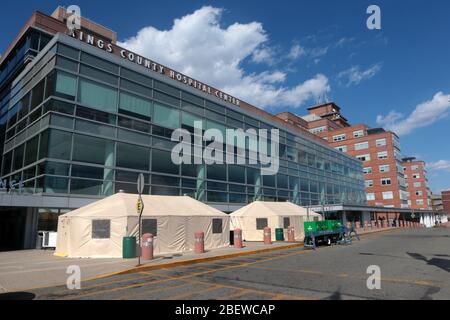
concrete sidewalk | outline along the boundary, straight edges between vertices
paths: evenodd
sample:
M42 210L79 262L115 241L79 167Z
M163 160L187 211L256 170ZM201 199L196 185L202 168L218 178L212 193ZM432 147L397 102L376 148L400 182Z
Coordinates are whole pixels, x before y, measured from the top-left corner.
M0 293L16 291L21 291L34 288L59 285L65 285L68 275L66 272L68 267L73 265L81 267L81 280L83 281L97 277L106 276L135 268L138 259L81 259L57 257L53 255L54 250L26 250L22 251L0 252ZM302 247L301 243L294 243L283 242L270 245L266 245L259 243L246 242L244 249L236 249L233 247L229 247L212 250L200 255L192 252L188 252L181 254L156 256L154 260L141 262L147 267L150 266L158 266L158 267L198 262L210 259L218 259L242 255L287 248L294 246Z

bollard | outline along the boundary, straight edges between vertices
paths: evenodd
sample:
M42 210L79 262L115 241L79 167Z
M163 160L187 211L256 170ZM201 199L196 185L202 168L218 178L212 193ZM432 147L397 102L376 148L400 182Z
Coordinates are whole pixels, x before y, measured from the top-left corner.
M376 222L373 220L371 220L371 229L375 228L376 226Z
M143 260L152 260L153 258L154 248L153 243L154 237L151 233L147 233L142 236L141 241L141 256Z
M289 242L295 242L295 231L294 227L290 226L289 226L287 230L288 243Z
M356 225L356 229L360 229L361 228L361 224L358 220L355 224Z
M271 228L267 227L265 227L263 233L264 231L264 244L268 245L272 244L271 235Z
M195 253L199 254L203 254L204 252L204 232L195 232Z
M368 230L368 222L366 221L364 221L364 230Z
M234 232L234 247L239 249L242 248L243 248L242 239L242 230L240 229L235 229Z

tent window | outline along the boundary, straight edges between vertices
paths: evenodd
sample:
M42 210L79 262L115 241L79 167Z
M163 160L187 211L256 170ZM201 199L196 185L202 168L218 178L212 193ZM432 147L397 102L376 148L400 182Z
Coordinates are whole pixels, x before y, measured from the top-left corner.
M222 219L214 219L212 220L213 230L213 234L221 234L223 229L223 224Z
M93 220L92 223L92 239L109 239L110 237L110 220Z
M144 234L149 233L153 235L153 236L157 236L157 219L143 219L142 222L142 233Z
M284 229L287 229L290 225L290 218L288 217L284 217L283 220Z
M262 230L266 227L268 226L268 222L267 218L257 218L256 220L256 224L257 230Z

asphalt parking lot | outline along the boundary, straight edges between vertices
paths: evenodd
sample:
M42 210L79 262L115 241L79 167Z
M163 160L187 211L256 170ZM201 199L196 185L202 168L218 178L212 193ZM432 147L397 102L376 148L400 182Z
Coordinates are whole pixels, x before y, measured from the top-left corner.
M450 248L449 244L450 228L437 228L433 229L402 229L373 234L362 237L360 241L348 246L323 247L315 251L299 248L283 250L173 268L138 272L83 282L80 290L70 290L62 286L40 289L17 294L17 298L24 297L36 299L123 299L205 300L210 299L225 300L331 299L450 299ZM381 289L368 290L366 283L368 277L367 268L372 265L379 266L381 271Z

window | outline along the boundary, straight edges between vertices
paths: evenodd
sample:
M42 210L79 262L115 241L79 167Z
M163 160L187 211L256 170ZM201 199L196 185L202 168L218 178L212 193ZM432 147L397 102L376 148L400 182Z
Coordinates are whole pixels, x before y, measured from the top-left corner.
M417 199L416 201L416 205L424 205L424 200L422 199Z
M372 168L370 167L367 167L363 168L363 173L366 174L371 174L372 172Z
M369 147L369 145L367 141L365 142L363 142L355 144L355 150L359 150L368 149Z
M362 130L357 130L359 131L354 131L353 133L353 137L355 138L359 138L364 136L364 131Z
M48 90L54 89L56 95L70 100L74 100L76 95L76 77L67 73L57 72L56 77L56 84L52 83L54 78L49 78L47 84ZM52 85L56 86L52 88ZM47 98L48 96L51 94L47 94Z
M117 91L113 89L103 85L98 84L88 80L80 79L78 101L82 103L86 104L94 108L107 112L117 112Z
M109 239L110 237L110 220L93 220L92 223L92 239Z
M418 196L423 196L423 192L421 191L415 191L415 195Z
M152 236L157 236L157 219L143 219L142 222L142 234L144 234L148 233L154 235Z
M121 167L147 171L149 170L149 153L150 155L149 149L142 147L121 143L117 143L117 153L116 166Z
M221 219L212 219L212 230L213 234L221 234L223 229L223 220Z
M420 174L413 174L413 179L420 179L421 175L420 177Z
M381 165L380 167L379 165L379 170L381 173L385 173L390 171L390 165Z
M421 182L414 182L414 187L416 188L420 188L422 186Z
M268 226L268 219L266 218L256 218L256 229L259 230L264 230L264 228Z
M333 141L335 142L342 141L346 140L346 135L344 134L339 135L333 136Z
M290 225L290 218L288 217L284 217L283 220L283 225L284 229L287 229Z
M347 153L348 149L346 145L342 146L340 146L335 148L335 149L345 153L346 151Z
M375 199L375 194L373 193L368 193L366 194L367 200L368 201L374 201Z
M411 167L412 172L413 171L417 171L419 168L419 166L415 165Z
M119 108L122 113L129 114L133 116L138 116L136 117L144 116L146 120L151 117L151 102L145 99L132 95L121 92L120 95L120 101Z
M152 171L171 174L179 174L179 166L174 164L173 163L171 159L171 153L166 151L161 151L153 148L152 153Z
M82 51L81 60L81 61L101 69L117 74L119 69L117 65L110 63L104 60L88 54L83 52Z
M328 129L327 128L326 126L323 126L319 127L311 129L310 130L311 133L316 134L324 132Z
M25 166L26 166L36 161L38 156L38 136L35 137L27 142L26 145L25 162Z
M373 180L366 180L365 182L365 186L366 188L373 187L374 183L373 184Z
M179 128L180 124L180 111L179 111L175 109L158 104L154 103L154 118L153 122L158 125L168 128L174 129Z
M384 178L382 179L381 180L381 185L391 185L392 183L391 179L389 178Z
M80 135L75 135L74 139L73 154L73 160L76 161L85 162L103 165L108 166L114 166L114 143L108 140Z
M371 159L370 155L368 154L364 155L360 155L356 156L356 158L364 162L366 161L370 161Z
M117 86L118 82L118 77L94 68L89 67L84 65L81 65L80 70L80 74L81 74L93 79L102 81L112 85Z
M386 151L382 151L384 152L378 152L378 159L383 160L383 159L387 159L388 157L388 152Z
M41 139L39 154L39 159L46 158L51 158L65 160L69 160L70 154L72 134L67 132L55 130L48 130L42 134Z
M387 192L384 192L382 193L384 201L385 200L389 200L393 199L393 192L391 191Z
M385 138L384 139L380 139L376 140L376 145L377 147L386 146L387 142Z

